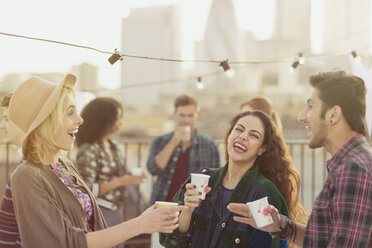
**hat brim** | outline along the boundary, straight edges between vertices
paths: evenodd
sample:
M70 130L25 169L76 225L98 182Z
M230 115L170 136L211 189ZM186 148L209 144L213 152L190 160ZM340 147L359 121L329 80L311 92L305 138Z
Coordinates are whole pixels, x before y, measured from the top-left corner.
M49 115L52 112L56 105L61 94L63 86L72 87L75 85L76 81L76 76L75 76L71 74L67 74L64 79L62 83L61 83L56 87L55 87L41 107L40 110L35 119L31 124L30 127L25 135L24 139L22 143L22 151L25 151L28 142L29 136L29 134L39 126Z

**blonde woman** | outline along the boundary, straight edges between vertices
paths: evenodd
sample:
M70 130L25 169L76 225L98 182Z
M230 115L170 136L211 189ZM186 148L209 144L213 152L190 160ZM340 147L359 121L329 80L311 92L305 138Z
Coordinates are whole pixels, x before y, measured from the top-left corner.
M14 208L22 242L22 247L90 247L111 247L142 233L149 233L177 228L177 218L170 220L165 220L173 212L184 208L178 207L171 209L156 209L152 206L138 217L106 229L106 224L92 193L75 168L72 162L60 156L61 151L66 151L72 148L78 128L84 122L77 111L73 88L76 80L75 76L68 74L61 84L56 85L40 78L34 77L21 84L14 92L10 102L9 111L10 120L24 132L25 137L22 143L23 163L19 165L12 175L11 180Z

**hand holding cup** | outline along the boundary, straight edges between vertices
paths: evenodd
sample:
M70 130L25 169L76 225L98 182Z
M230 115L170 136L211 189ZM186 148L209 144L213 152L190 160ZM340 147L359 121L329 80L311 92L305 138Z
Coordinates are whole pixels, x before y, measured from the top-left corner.
M130 169L130 173L134 176L143 176L143 169L138 167L135 167Z
M136 176L132 174L127 174L117 178L120 180L120 185L123 186L136 186L142 183L144 178L144 175Z
M198 198L201 194L202 193L197 190L196 191L196 186L190 183L188 183L184 186L186 187L186 191L184 195L184 203L186 207L187 205L188 210L186 211L192 213L196 207L200 206L200 203L202 200Z
M176 223L178 222L178 217L179 211L188 209L184 206L172 206L168 208L156 208L156 203L143 212L141 215L136 218L138 227L141 233L167 232L172 231L180 226Z
M267 226L258 227L248 205L243 203L230 203L228 206L228 210L232 212L233 213L240 215L241 216L234 216L233 218L235 221L250 225L255 228L266 232L276 232L279 230L279 226L281 226L281 219L280 215L278 211L274 206L270 205L267 206L267 212L271 215L273 223L271 224L265 225Z
M156 201L155 204L155 208L158 209L166 208L170 208L178 206L178 203L172 202ZM167 220L172 220L176 218L178 218L179 213L180 212L176 211L171 213L164 219ZM164 233L172 233L173 231L173 229L168 229L170 230L161 231Z
M197 191L201 192L202 193L198 195L197 198L204 200L207 192L208 193L209 192L207 188L208 188L208 184L210 176L205 174L193 173L191 173L191 184L195 185L197 187L195 187Z
M178 132L180 136L181 141L190 141L191 139L191 127L189 126L179 126L177 132L178 130Z

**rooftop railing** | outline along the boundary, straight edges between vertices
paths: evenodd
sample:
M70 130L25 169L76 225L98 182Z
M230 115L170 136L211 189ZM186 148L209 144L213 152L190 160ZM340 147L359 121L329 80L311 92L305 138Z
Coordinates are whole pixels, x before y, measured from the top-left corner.
M323 148L314 150L307 147L307 140L286 140L287 144L289 150L295 165L301 177L301 195L303 203L306 209L310 211L316 196L319 192L323 185L327 175L325 163L330 156ZM136 199L135 203L137 207L142 202L147 202L150 196L152 188L152 184L155 179L147 172L146 165L151 140L118 140L123 150L125 159L125 163L128 170L132 167L139 167L144 169L146 176L145 182L135 189L140 197ZM20 161L20 157L15 147L7 144L1 143L0 162L0 193L3 193L5 184L9 179L11 173L19 162ZM224 162L223 153L224 155L223 141L216 141L220 151L222 166ZM73 161L75 160L76 150L73 150L67 154ZM140 211L139 207L136 208Z

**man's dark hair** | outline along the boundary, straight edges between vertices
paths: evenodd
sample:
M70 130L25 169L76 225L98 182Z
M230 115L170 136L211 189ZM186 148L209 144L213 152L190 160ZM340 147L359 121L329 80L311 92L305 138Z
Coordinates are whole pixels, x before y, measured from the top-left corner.
M367 132L365 120L366 108L366 103L365 99L366 93L366 88L363 80L355 75L349 74L344 71L332 71L330 72L322 72L316 75L310 75L309 82L319 93L319 97L322 102L322 107L321 118L324 118L327 110L336 105L337 105L342 109L342 113L348 124L352 130L357 132L366 136Z

